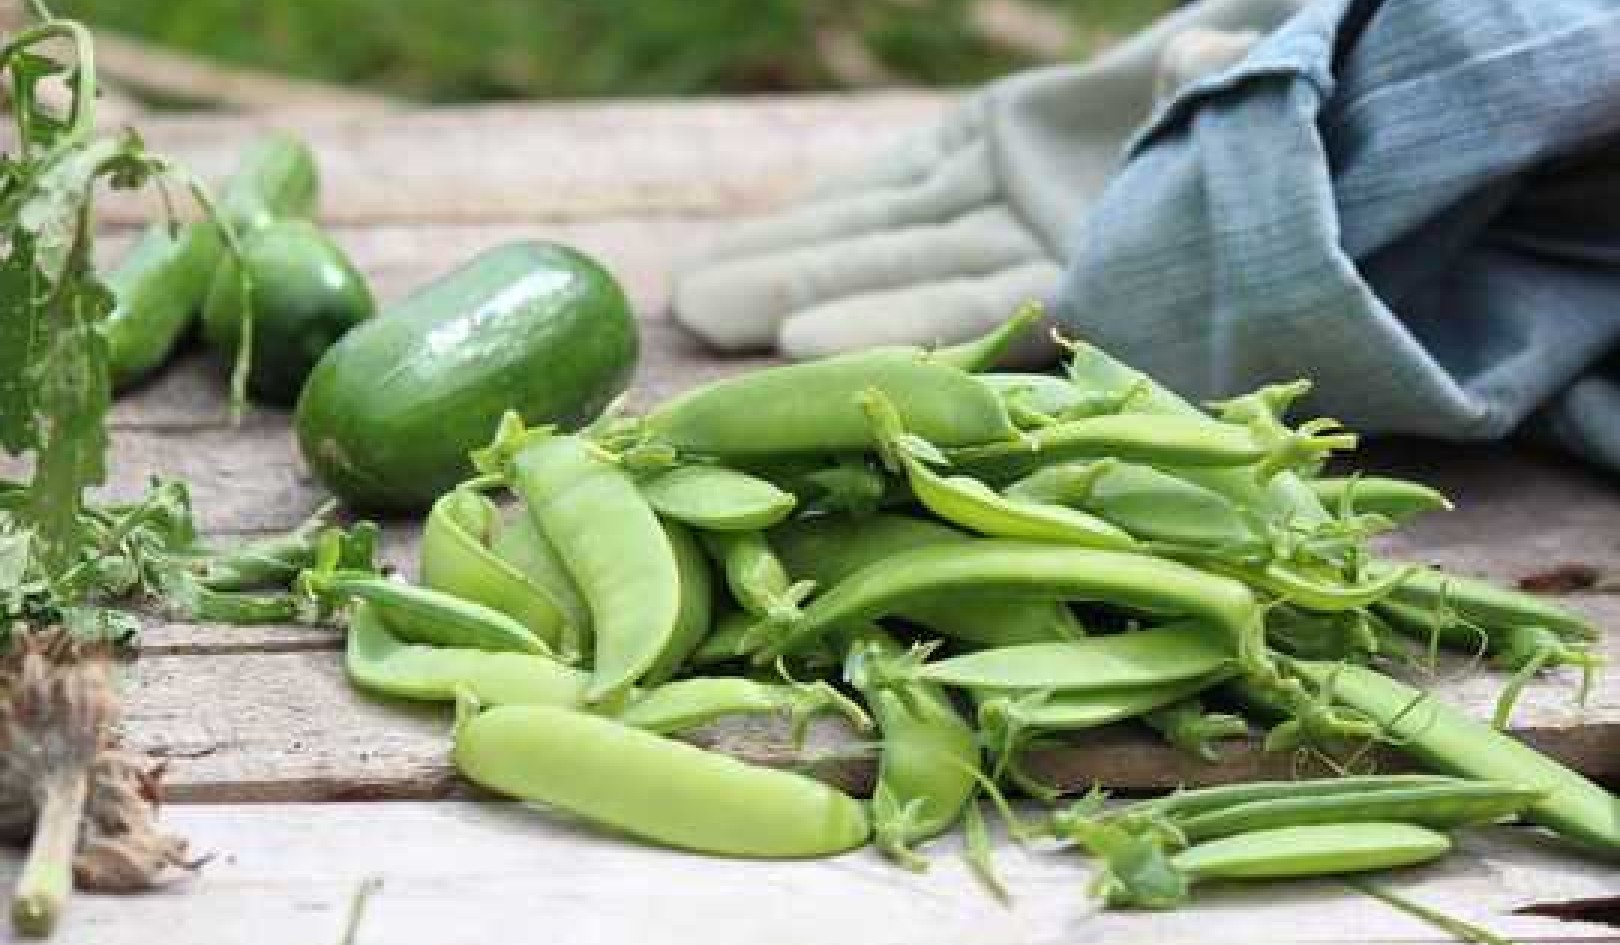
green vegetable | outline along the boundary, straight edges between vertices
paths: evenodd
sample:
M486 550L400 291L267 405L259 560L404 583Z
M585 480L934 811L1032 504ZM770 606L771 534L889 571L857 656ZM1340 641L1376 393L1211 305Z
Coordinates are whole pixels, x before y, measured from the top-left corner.
M297 405L296 426L303 455L322 482L351 506L386 512L418 512L472 472L468 452L487 443L504 411L514 410L530 423L574 427L594 418L627 383L638 351L635 324L622 290L599 265L574 251L551 244L521 241L486 251L350 333L330 349L311 374Z
M1260 830L1195 845L1171 857L1173 867L1199 879L1263 879L1337 875L1413 865L1439 858L1453 847L1447 835L1406 823L1359 822L1352 824L1311 825Z

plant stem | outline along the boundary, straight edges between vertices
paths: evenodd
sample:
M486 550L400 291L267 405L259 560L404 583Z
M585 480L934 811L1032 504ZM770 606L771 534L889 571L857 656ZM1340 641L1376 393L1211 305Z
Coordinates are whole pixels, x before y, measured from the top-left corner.
M39 937L49 935L65 907L73 886L73 861L88 790L88 773L82 770L75 770L61 775L46 787L29 853L12 900L12 922L16 931L24 936Z

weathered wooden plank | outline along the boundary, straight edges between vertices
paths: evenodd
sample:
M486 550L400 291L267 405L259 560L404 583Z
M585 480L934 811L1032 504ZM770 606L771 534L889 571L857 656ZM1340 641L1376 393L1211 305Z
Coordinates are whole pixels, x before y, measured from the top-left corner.
M321 160L324 219L343 223L556 220L620 216L739 214L766 208L801 190L808 180L854 165L903 133L938 119L949 97L911 92L759 99L742 109L730 102L513 105L409 110L376 115L313 111L237 118L153 116L142 123L142 133L157 151L175 156L211 181L230 172L242 146L256 129L286 127L309 141ZM153 201L114 195L105 204L103 220L130 225L152 218Z
M196 879L163 893L124 897L76 896L57 939L77 945L149 945L158 929L166 945L280 945L337 941L361 884L380 883L362 913L355 945L441 945L476 942L560 945L668 945L838 942L844 945L952 945L1105 942L1127 945L1323 945L1330 943L1431 943L1451 940L1437 930L1334 882L1302 882L1206 888L1194 904L1172 913L1101 911L1086 896L1087 866L1075 853L1048 847L1026 850L1002 845L998 858L1013 901L1001 906L974 882L953 839L932 846L933 867L923 874L904 871L867 850L822 861L782 862L712 859L626 841L510 804L432 803L176 806L166 812L167 823L219 857ZM1434 866L1391 873L1379 880L1402 894L1521 942L1617 942L1614 928L1512 914L1528 903L1612 894L1612 869L1583 862L1517 831L1497 829L1469 836L1458 853ZM11 882L14 860L0 865L0 881Z

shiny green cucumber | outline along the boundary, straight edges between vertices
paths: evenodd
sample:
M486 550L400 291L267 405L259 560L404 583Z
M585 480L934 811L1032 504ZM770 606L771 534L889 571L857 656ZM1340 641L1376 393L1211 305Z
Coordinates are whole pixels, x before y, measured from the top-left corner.
M639 351L635 321L622 290L605 269L577 251L551 243L523 241L489 249L343 337L316 365L298 402L295 424L302 452L315 475L351 507L380 512L417 513L472 472L468 452L488 444L504 411L516 410L527 423L575 428L594 418L628 383Z

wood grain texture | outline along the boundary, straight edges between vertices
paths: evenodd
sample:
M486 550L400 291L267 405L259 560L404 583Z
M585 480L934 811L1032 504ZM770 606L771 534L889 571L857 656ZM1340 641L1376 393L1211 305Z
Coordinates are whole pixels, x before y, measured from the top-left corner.
M354 945L541 945L810 945L1051 945L1099 941L1118 945L1328 945L1332 943L1435 943L1449 940L1434 929L1332 881L1207 887L1192 905L1172 913L1102 912L1085 896L1086 862L1069 850L999 846L998 863L1013 897L1010 907L997 904L971 878L952 839L929 847L933 867L923 874L905 871L866 851L821 861L761 862L702 857L626 841L510 804L423 803L179 806L167 810L166 823L218 857L201 875L166 892L133 897L78 896L55 940L85 945L278 945L337 942L356 891L367 881L381 881L363 913ZM1497 829L1468 836L1457 854L1433 866L1391 873L1380 880L1411 898L1524 943L1620 941L1615 928L1511 914L1526 903L1612 894L1612 869L1582 862L1526 832ZM10 859L0 865L0 882L12 880Z

